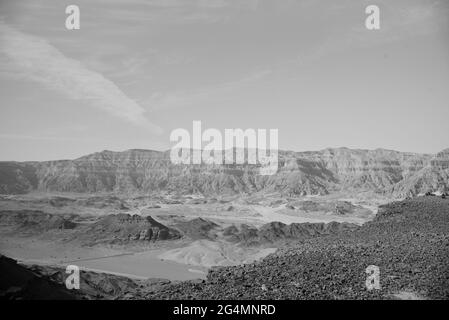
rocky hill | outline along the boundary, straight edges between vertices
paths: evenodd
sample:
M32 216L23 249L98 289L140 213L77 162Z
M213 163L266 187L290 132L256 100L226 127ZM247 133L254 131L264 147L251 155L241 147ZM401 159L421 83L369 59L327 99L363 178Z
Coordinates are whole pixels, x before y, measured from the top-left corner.
M121 244L136 241L155 242L157 241L178 239L182 236L179 231L169 228L153 219L151 216L143 217L138 215L122 214L112 214L98 218L98 221L78 229L76 233L72 234L72 238L90 245L101 243Z
M146 299L245 299L249 300L274 299L397 299L407 295L416 298L449 299L449 289L448 267L449 259L449 200L430 196L391 203L382 207L375 219L357 228L323 236L305 238L295 245L286 247L258 262L241 266L217 267L210 270L206 281L200 284L191 282L175 283L143 296ZM377 266L380 271L380 289L368 291L365 285L367 277L366 268L371 265Z
M200 239L212 239L216 236L210 232L219 226L216 223L202 218L196 218L191 220L179 223L175 225L176 228L182 231L183 234L195 240Z
M430 191L449 191L449 148L435 155L406 153L381 149L365 150L338 148L319 151L303 152L279 151L279 171L271 176L260 176L254 165L175 165L170 162L169 153L147 150L130 150L122 152L103 151L72 160L37 162L0 162L0 193L5 194L27 193L33 190L47 191L91 193L99 192L144 193L163 191L167 192L217 194L253 193L258 191L277 192L290 196L313 194L326 194L338 191L371 191L396 196L414 195Z
M50 231L60 231L66 236L65 240L75 240L88 245L93 245L98 243L121 244L132 242L153 242L165 240L172 240L181 238L182 234L176 229L170 228L160 223L149 216L144 217L137 215L124 214L124 213L107 215L95 218L95 221L89 221L90 217L81 217L75 214L67 215L53 214L44 212L37 210L0 210L0 227L11 227L10 232L23 235L42 235Z
M77 225L77 223L72 221L73 216L66 216L50 214L37 210L28 210L0 210L0 226L10 226L14 227L16 231L21 231L42 232L57 229L63 230L70 229L74 229Z
M356 224L332 222L328 223L294 223L287 225L280 222L271 222L265 224L258 229L249 225L243 224L238 227L234 225L228 227L224 230L223 234L226 240L246 245L256 245L280 242L287 242L291 240L296 242L301 240L355 230L359 227Z

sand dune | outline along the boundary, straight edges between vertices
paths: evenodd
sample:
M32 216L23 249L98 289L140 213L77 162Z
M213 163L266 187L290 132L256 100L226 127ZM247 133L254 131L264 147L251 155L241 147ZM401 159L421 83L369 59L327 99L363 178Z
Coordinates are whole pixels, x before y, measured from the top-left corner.
M206 240L198 240L185 247L169 250L158 256L160 259L167 260L189 265L207 267L236 265L244 263L249 263L262 258L276 251L276 248L266 248L262 249L250 248L244 248L224 242L217 242Z

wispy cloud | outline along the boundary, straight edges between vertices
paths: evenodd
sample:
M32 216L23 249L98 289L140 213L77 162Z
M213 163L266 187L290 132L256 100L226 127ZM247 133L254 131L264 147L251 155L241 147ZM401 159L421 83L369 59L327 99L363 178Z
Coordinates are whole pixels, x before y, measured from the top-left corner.
M73 99L86 101L89 105L104 111L111 115L124 120L134 125L142 126L156 134L160 134L162 129L147 119L145 115L146 110L135 101L130 98L113 82L98 72L89 69L78 61L65 56L62 52L45 40L29 34L24 33L0 21L0 54L7 58L9 65L9 72L13 71L15 75L40 83Z
M165 94L163 93L153 93L150 98L144 101L144 104L149 106L153 111L176 108L187 107L193 106L224 93L230 92L244 88L244 87L264 78L272 73L271 69L267 68L265 69L261 69L249 74L244 77L231 81L215 85L205 86L201 87L200 89L186 92L173 92Z

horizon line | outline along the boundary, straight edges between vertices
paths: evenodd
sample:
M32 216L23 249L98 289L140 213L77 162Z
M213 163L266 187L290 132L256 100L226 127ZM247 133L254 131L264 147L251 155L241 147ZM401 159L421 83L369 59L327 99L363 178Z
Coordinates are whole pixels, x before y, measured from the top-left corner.
M361 148L339 147L327 147L327 148L316 150L311 150L297 151L286 149L278 149L277 152L290 153L301 153L322 152L328 150L338 150L345 149L353 151L386 151L399 153L403 154L407 154L429 156L434 156L439 153L449 149L449 147L443 149L435 153L430 153L403 151L398 151L398 150L382 148L380 147L372 149ZM123 153L133 151L153 152L162 153L166 153L173 149L160 150L152 149L132 148L118 151L105 149L103 150L85 154L75 158L65 158L45 160L0 160L0 163L10 162L15 163L22 163L43 162L66 161L74 161L91 155L103 153L107 152L116 153ZM190 150L197 150L204 151L204 149L196 149L190 148ZM230 149L221 149L220 151L225 151ZM180 150L184 148L182 148L175 148ZM249 148L244 148L242 149L246 150ZM254 149L259 150L258 147ZM270 149L263 149L267 151ZM234 146L233 149L237 149Z

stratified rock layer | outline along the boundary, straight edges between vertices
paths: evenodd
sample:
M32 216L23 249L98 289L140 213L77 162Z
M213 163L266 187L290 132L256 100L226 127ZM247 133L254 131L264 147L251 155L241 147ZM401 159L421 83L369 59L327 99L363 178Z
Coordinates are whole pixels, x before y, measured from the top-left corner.
M15 162L0 162L0 193L7 194L26 193L33 190L67 192L103 192L144 193L162 191L182 193L226 194L245 193L250 194L258 191L277 192L290 196L314 194L324 194L344 190L362 191L367 190L397 196L414 195L431 191L449 191L449 151L445 150L435 155L404 153L382 149L370 150L355 150L343 148L310 152L279 152L279 169L276 174L269 176L261 176L257 167L248 164L219 166L207 165L175 165L170 161L169 152L161 152L146 150L130 150L122 152L103 151L72 160L21 163Z

